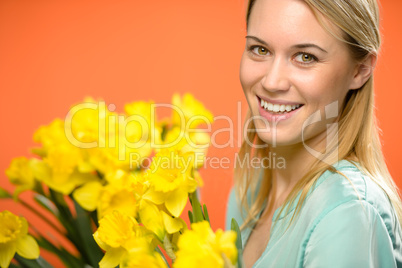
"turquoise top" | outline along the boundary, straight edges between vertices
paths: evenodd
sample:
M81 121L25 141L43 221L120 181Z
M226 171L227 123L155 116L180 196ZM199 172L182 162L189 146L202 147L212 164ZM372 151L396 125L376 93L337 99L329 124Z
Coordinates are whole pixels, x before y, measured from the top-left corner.
M356 191L348 180L340 174L327 171L320 176L315 186L309 192L298 217L284 234L282 226L289 222L300 196L301 191L287 214L285 214L288 203L281 214L275 227L271 224L270 241L261 256L255 263L253 267L371 267L398 267L402 268L402 233L396 213L388 198L381 188L349 161L342 160L333 166L345 175L353 184ZM240 226L243 222L233 189L229 198L226 217L226 229L230 229L231 218L235 218ZM245 228L242 232L242 239L243 249L251 232L251 228ZM280 209L279 207L274 213L273 219L275 219Z

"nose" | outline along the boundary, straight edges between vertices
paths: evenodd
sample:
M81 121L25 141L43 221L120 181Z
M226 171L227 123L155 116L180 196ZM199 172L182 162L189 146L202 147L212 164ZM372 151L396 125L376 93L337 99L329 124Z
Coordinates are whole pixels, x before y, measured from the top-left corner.
M278 57L273 59L272 61L267 63L268 65L266 69L265 75L261 78L261 84L264 89L271 92L278 92L285 91L289 89L291 84L289 78L289 73L286 67L286 61L285 61Z

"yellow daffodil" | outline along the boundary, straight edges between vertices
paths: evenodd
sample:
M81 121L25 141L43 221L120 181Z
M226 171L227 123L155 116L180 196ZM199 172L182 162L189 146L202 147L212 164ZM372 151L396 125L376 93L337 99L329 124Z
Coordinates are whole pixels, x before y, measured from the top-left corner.
M121 261L120 266L122 268L166 268L168 267L160 254L153 249L147 244L144 244L144 240L136 240L136 246L133 246L128 253L129 254L124 255Z
M67 137L72 144L77 147L86 150L88 161L94 168L102 174L106 174L116 169L124 169L126 170L139 168L131 162L131 155L146 157L151 153L151 148L149 140L148 142L149 132L148 123L126 115L114 112L115 107L106 106L105 102L101 101L97 101L88 98L83 102L72 107L69 114L66 119L66 129ZM145 127L141 128L144 123Z
M212 231L208 222L204 221L203 222L195 223L191 225L192 230L185 231L180 237L178 241L178 246L179 250L176 254L176 260L173 267L177 268L198 267L223 267L235 264L237 256L237 250L235 245L236 237L236 233L233 231L228 231L224 232L219 229L215 233Z
M151 253L147 251L144 252L140 251L134 251L133 253L129 254L125 257L124 257L120 266L122 268L166 268L168 267L158 252L151 252Z
M199 187L202 187L204 183L199 171L195 170L194 171L194 178L196 181Z
M184 231L187 227L186 223L179 217L174 217L167 211L165 207L160 205L158 206L149 201L145 199L140 200L139 217L141 222L146 228L154 233L158 238L160 242L164 242L166 235L171 242L172 240L172 236L176 234Z
M93 211L97 208L99 201L100 196L103 189L103 186L101 182L97 181L92 181L87 183L86 183L81 187L77 189L73 192L73 197L76 202L83 208L88 211Z
M129 116L136 115L141 116L144 120L144 122L151 122L152 116L155 116L155 118L153 118L154 122L156 122L156 114L152 109L152 105L154 105L153 101L146 102L142 101L139 101L135 102L129 103L124 106L125 113ZM142 121L140 120L135 120L138 121Z
M148 157L152 152L151 143L151 136L152 131L148 129L143 129L148 127L148 123L140 122L146 125L144 127L134 119L130 119L123 115L119 115L117 119L118 121L115 126L116 130L107 133L107 140L102 147L91 148L87 150L88 152L90 163L99 171L104 175L117 169L130 170L135 170L140 169L144 159Z
M176 218L164 211L161 211L163 222L166 230L168 234L172 234L183 231L185 229L187 229L187 226L183 219L182 219L179 217Z
M119 164L118 156L117 152L116 145L116 146L115 146L111 148L108 147L100 148L99 147L87 149L87 152L90 164L100 173L104 175L114 171L113 170L120 168L119 167L120 162Z
M90 181L74 191L73 194L74 199L86 210L91 211L98 209L98 215L99 219L114 210L118 210L127 214L136 217L138 206L137 200L139 200L148 187L145 182L143 173L139 172L127 172L118 168L106 174L105 178L108 184L107 186L102 184L100 181Z
M73 146L66 144L59 144L58 146L54 146L49 149L46 157L44 157L44 161L52 170L53 176L59 178L55 180L63 181L75 170L80 162L82 162L82 157L81 153L79 149Z
M111 183L103 188L100 194L98 206L98 218L101 219L106 215L116 210L124 214L134 217L136 217L138 209L138 203L132 190L130 189L117 187Z
M107 215L99 221L99 228L94 234L94 239L101 248L106 251L105 255L99 263L100 268L115 267L120 264L125 255L129 252L141 250L141 247L155 247L156 245L153 241L153 235L142 226L139 225L134 218L123 214L117 211L114 211Z
M137 199L139 200L143 195L149 187L149 183L145 175L146 173L142 171L138 172L131 172L124 176L123 179L120 179L120 182L127 187L129 187L134 193ZM112 183L117 183L115 182L109 182ZM113 177L116 178L117 176Z
M77 168L72 168L68 165L71 160L66 160L67 163L60 163L68 156L62 156L61 155L59 159L57 153L49 162L49 157L44 160L33 159L32 164L31 164L34 176L40 181L44 183L52 189L65 195L70 194L75 188L88 182L98 180L98 178L95 174L91 173L83 173L79 172Z
M32 161L24 157L13 158L9 167L5 172L11 183L17 186L16 190L14 192L15 196L16 196L23 191L31 189L35 186L35 179L31 167L31 163Z
M48 125L41 126L38 130L36 130L33 136L34 141L41 144L43 148L36 148L31 150L36 154L42 157L46 156L48 150L54 146L63 143L67 143L68 141L66 138L64 130L64 120L56 119Z
M59 119L56 119L48 125L42 126L34 133L34 141L41 144L43 148L34 148L32 151L48 161L50 165L63 169L63 173L69 169L77 167L80 172L85 173L94 171L94 168L88 163L87 154L66 137L65 130L65 123ZM57 160L62 158L61 162ZM63 164L61 167L60 162Z
M152 140L154 144L160 144L161 133L164 123L157 120L156 114L155 107L153 107L154 103L153 101L147 102L139 101L124 105L124 109L130 120L131 121L137 122L136 126L141 125L143 134L148 129L148 137ZM144 127L148 124L148 128ZM130 136L129 132L126 136Z
M89 161L94 168L102 174L107 175L108 173L112 173L117 169L122 169L126 171L134 171L139 170L142 166L144 161L152 152L151 144L148 142L144 143L144 145L139 148L130 148L128 143L123 143L119 145L119 138L116 138L117 141L115 147L97 148L92 148L87 150L89 157Z
M176 106L179 111L174 111L172 115L172 120L174 125L177 125L183 128L183 124L188 125L188 127L193 129L201 124L209 124L213 122L213 116L211 112L205 108L203 104L194 98L194 96L188 93L181 98L179 94L174 94L172 98L172 104Z
M182 153L190 152L194 152L194 164L196 168L200 168L204 163L210 140L210 136L204 132L186 132L180 129L180 127L174 127L167 131L163 144L166 146L169 146L179 148Z
M106 139L103 146L98 146L97 150L90 150L92 164L104 174L111 172L116 169L135 170L141 167L142 160L147 157L152 153L151 142L152 135L160 135L160 131L154 129L151 123L151 111L150 109L152 102L136 102L125 105L126 114L115 114L115 117L109 115L109 128L106 134Z
M168 211L175 217L179 217L183 210L187 202L188 194L195 191L197 187L197 181L192 176L194 157L194 153L190 152L183 154L176 148L171 148L167 149L162 149L153 159L150 168L147 173L149 179L150 187L143 197L145 199L149 200L155 204L159 205L164 203Z
M57 119L47 126L43 126L38 129L34 136L34 141L41 143L43 147L33 151L44 159L43 160L31 159L30 164L34 177L47 185L52 189L66 195L70 194L76 187L88 182L98 180L94 173L94 167L89 163L87 153L80 148L74 145L65 135L64 123Z
M98 202L97 206L99 219L115 210L117 210L122 213L133 217L137 217L139 206L139 200L147 188L143 174L138 172L132 173L120 169L108 174L106 177L108 184L101 189L98 196ZM88 189L89 191L93 191L93 189Z
M108 136L109 132L115 132L114 124L117 122L116 119L117 114L109 110L104 101L100 100L97 101L91 98L85 98L84 102L72 106L65 120L67 131L66 130L67 137L73 145L81 148L98 147L104 147L106 142L108 141Z
M104 102L100 100L96 101L91 98L86 98L83 102L72 106L66 118L65 122L66 136L71 145L85 150L85 158L92 167L102 173L105 173L107 168L111 166L109 162L114 160L116 157L110 155L109 148L112 148L111 152L117 147L115 138L117 131L118 114L110 111Z
M37 243L33 237L28 234L28 224L24 217L19 217L8 211L2 211L0 214L0 267L8 267L10 263L16 252L21 256L27 259L35 259L39 257L39 247Z
M125 114L115 113L115 106L89 98L72 107L64 120L57 119L47 125L41 127L34 133L34 141L42 146L31 151L41 158L28 159L24 157L14 159L6 171L11 183L18 186L14 195L28 189L34 189L42 183L46 185L45 192L50 189L72 197L84 210L96 212L99 220L99 228L93 235L96 243L106 252L99 264L100 268L116 267L129 268L136 267L165 268L169 267L162 255L155 250L157 246L163 248L172 261L174 267L230 267L236 260L235 233L218 231L214 234L207 222L193 224L191 231L180 217L187 203L189 194L194 192L203 182L197 170L203 165L210 139L206 131L196 130L199 125L212 123L214 115L189 93L182 96L175 94L172 99L173 113L171 118L163 121L156 120L154 102L135 102L124 105ZM28 234L28 225L26 220L4 210L0 215L0 267L8 267L16 252L24 258L33 259L39 257L39 248L34 238ZM156 152L151 162L145 161ZM45 194L50 199L55 196Z
M140 220L143 225L149 230L153 232L157 237L162 242L166 234L165 225L164 227L163 217L161 212L159 208L154 204L144 199L142 199L141 201L140 199L139 214Z

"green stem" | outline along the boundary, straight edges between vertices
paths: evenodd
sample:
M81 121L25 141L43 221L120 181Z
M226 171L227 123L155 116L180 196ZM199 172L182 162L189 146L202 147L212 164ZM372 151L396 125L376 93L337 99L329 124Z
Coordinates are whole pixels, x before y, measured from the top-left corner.
M203 213L201 205L198 199L196 191L193 191L195 192L189 194L189 196L192 208L192 219L194 223L204 221L205 219L205 217Z
M65 236L65 233L61 230L54 224L48 219L44 216L36 209L26 202L19 198L18 199L18 200L20 203L31 211L44 221L50 226L57 232L61 235L64 236Z
M163 259L167 266L167 267L171 268L170 267L167 260L166 259L164 255L161 250L160 250L158 246L157 246L155 250L161 255Z

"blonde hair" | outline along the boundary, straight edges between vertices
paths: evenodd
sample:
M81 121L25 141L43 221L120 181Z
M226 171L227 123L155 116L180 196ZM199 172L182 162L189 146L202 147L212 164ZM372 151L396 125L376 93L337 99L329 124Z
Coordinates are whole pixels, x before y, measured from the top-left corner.
M358 168L384 190L394 208L400 223L402 226L402 204L398 188L392 179L387 167L382 153L379 132L374 111L374 86L373 75L359 90L349 90L338 122L338 140L330 143L332 147L328 150L327 161L316 160L311 167L310 171L302 177L294 187L284 202L291 204L287 210L291 208L299 192L302 191L288 228L298 214L309 190L313 187L319 177L327 170L338 172L329 163L335 164L339 158L359 162ZM371 53L377 54L380 47L379 17L378 6L376 0L356 0L352 1L336 0L303 0L312 9L318 19L322 15L343 31L343 36L338 36L320 19L320 24L337 38L348 44L351 55L358 62L362 62ZM235 184L237 196L247 213L242 228L255 223L268 196L271 186L270 169L255 170L238 167L235 170ZM268 153L268 148L259 149L244 140L238 155L242 161L256 157L262 157ZM250 131L245 138L257 145L265 144L254 131ZM252 8L256 0L250 0L248 6L246 20L248 24ZM252 121L248 126L248 129L255 129ZM251 205L247 196L247 192L251 193ZM285 206L283 206L277 215L281 215ZM337 146L338 156L333 155ZM247 120L252 116L248 111ZM258 179L263 176L263 180Z

